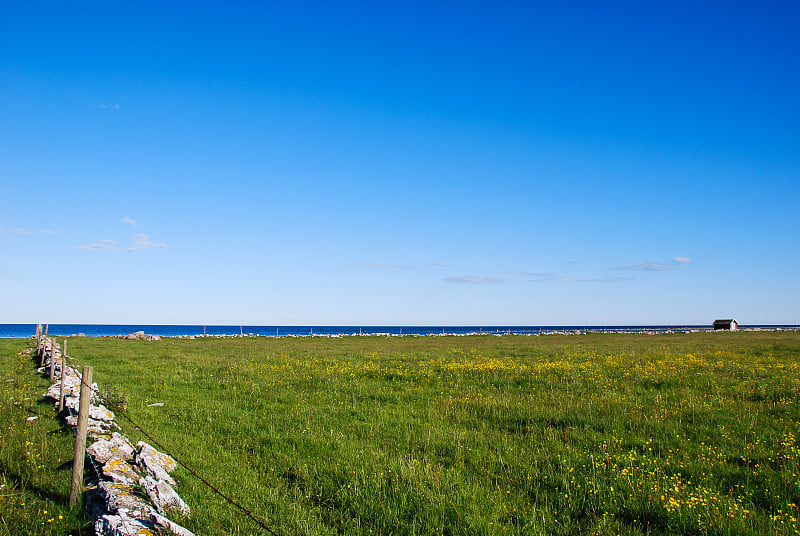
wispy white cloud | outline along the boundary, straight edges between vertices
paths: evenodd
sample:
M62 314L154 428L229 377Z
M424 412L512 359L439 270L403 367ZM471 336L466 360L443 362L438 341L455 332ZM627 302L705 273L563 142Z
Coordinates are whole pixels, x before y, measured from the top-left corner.
M675 266L672 264L658 263L646 263L635 265L616 268L613 270L628 271L639 271L656 272L671 271L675 270Z
M688 257L677 256L672 258L675 263L679 263L683 264L692 262L692 259Z
M133 226L137 226L138 225L136 221L131 218L127 216L126 216L120 221L123 223L128 224Z
M461 283L470 284L485 285L497 283L503 281L499 278L493 277L486 277L480 278L475 276L469 275L462 276L451 276L444 278L444 281L454 283Z
M21 228L16 227L4 228L0 227L0 233L8 232L14 234L22 236L31 236L31 237L43 235L51 236L56 234L56 231L48 229L41 230L37 231L33 231Z
M98 103L98 106L102 109L111 109L118 110L120 109L120 105L115 103L113 104Z
M36 236L35 232L19 228L13 227L8 229L10 230L9 231L14 234L20 235L31 236Z
M90 244L75 246L77 249L92 250L96 250L125 251L134 252L147 249L156 248L167 249L166 243L160 243L150 240L149 236L145 234L137 234L132 239L130 246L126 247L120 247L117 241L112 239L104 239Z
M78 249L91 250L120 250L120 248L116 247L114 241L105 241L106 240L96 243L76 246L74 247Z
M167 245L164 243L160 243L154 242L150 240L148 235L140 233L134 236L133 242L132 246L128 248L128 251L133 252L146 249L155 248L161 248L166 249Z
M556 274L551 273L529 272L522 271L518 271L512 270L514 271L510 271L504 272L508 275L512 275L528 277L544 278L549 277L555 277Z
M554 276L552 277L546 277L529 280L529 282L551 282L574 283L592 282L593 283L613 283L632 280L636 278L631 276L625 277L583 277L583 278L559 276Z
M348 268L361 268L383 270L389 270L393 269L398 270L417 270L418 268L412 266L404 265L398 265L379 263L364 263L362 264L352 264L345 266Z

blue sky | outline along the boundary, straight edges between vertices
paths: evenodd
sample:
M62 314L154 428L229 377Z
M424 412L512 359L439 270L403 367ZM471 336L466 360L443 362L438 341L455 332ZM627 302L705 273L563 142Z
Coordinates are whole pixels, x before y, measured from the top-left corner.
M434 324L706 324L720 317L735 317L742 323L800 323L799 235L800 8L796 2L578 2L228 3L19 3L4 7L0 34L0 322L401 325Z

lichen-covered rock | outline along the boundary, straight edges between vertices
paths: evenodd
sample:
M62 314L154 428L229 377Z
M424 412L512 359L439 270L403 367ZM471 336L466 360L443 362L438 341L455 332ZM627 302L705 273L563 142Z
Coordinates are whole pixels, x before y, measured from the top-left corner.
M148 444L142 441L141 441L136 444L139 449L138 457L144 459L150 459L160 466L169 473L175 469L177 465L174 459L166 454L160 452L156 450Z
M155 480L163 480L172 485L176 485L175 481L168 472L151 457L143 456L137 456L135 460L138 466L145 470L149 476Z
M191 512L188 506L175 491L170 484L163 480L155 480L150 476L139 479L139 484L144 487L158 512L165 515L173 511L181 512L181 514L187 515Z
M196 536L191 531L156 513L150 515L150 520L156 530L163 532L169 531L176 536Z
M114 421L114 413L109 410L103 405L96 405L98 406L91 405L89 412L89 417L95 420L110 421Z
M112 457L103 465L102 470L103 474L112 480L112 481L130 485L138 481L140 476L132 465L128 464L125 460L117 457Z
M135 463L144 470L155 480L163 480L173 486L177 485L175 481L170 475L169 472L174 470L176 466L175 460L167 455L157 451L150 445L140 441L137 445L140 451L136 454Z
M134 535L141 536L152 536L156 534L151 523L145 524L144 520L134 519L125 515L117 515L107 514L98 518L95 523L95 533L100 536L130 536Z
M87 422L87 431L91 436L95 437L107 435L110 429L113 428L119 429L119 426L112 422L100 421L89 418ZM73 427L77 427L78 417L77 415L70 415L65 418L66 423Z
M134 448L131 444L125 437L115 431L108 440L104 438L93 443L87 450L97 463L104 464L113 457L117 457L127 461L133 460L134 452Z
M80 403L79 396L71 396L68 394L66 394L65 399L65 407L66 407L76 413L78 412Z
M122 512L131 517L139 519L148 519L151 514L155 512L155 508L144 501L133 493L133 489L130 485L114 482L102 481L98 483L101 496L105 501L107 510L112 514Z

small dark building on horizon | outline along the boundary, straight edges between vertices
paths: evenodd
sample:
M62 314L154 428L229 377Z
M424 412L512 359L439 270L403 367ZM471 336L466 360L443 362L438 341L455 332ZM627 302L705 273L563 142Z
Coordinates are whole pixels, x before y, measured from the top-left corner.
M738 322L734 319L718 319L714 321L713 326L714 331L736 331L738 328Z

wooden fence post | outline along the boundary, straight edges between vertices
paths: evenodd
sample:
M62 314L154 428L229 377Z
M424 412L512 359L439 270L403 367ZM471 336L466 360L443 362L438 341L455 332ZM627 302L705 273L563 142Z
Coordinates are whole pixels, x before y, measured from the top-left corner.
M78 418L78 429L76 437L74 452L73 469L69 504L71 508L77 504L78 498L82 493L83 487L83 473L84 461L86 454L85 450L91 394L91 387L93 368L88 366L83 366L82 370L79 411Z
M54 339L51 345L50 357L49 372L49 380L52 382L54 378L55 366L56 356L55 358L56 347L56 343Z
M59 413L63 411L64 407L64 394L66 371L66 355L67 341L68 340L64 339L62 351L61 364L60 388L60 392L58 408Z

